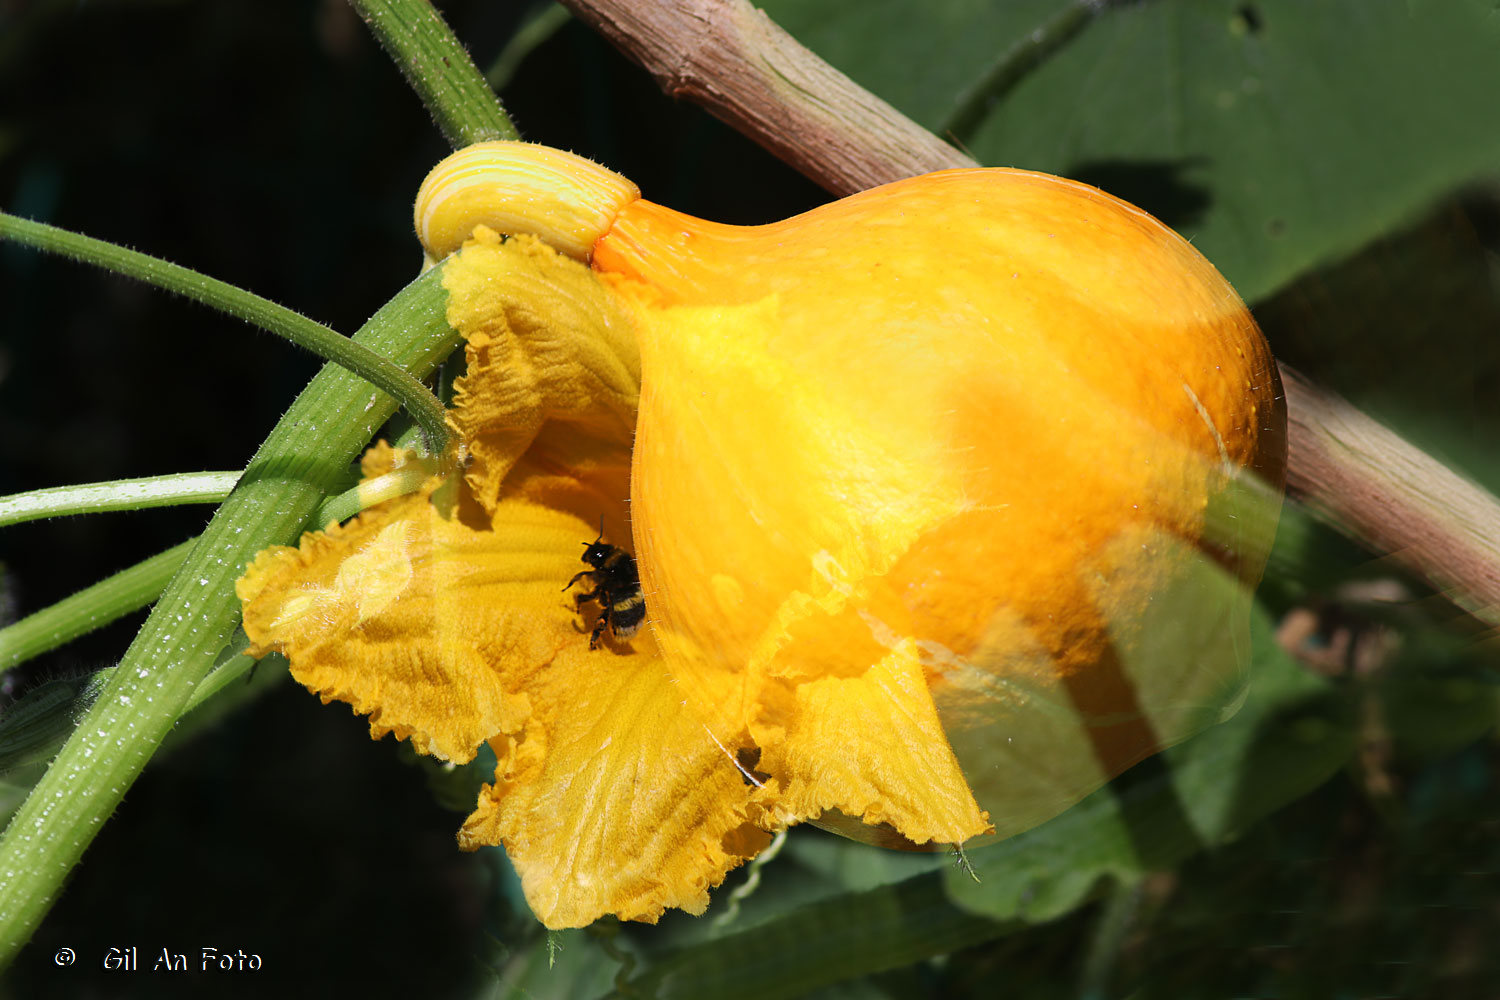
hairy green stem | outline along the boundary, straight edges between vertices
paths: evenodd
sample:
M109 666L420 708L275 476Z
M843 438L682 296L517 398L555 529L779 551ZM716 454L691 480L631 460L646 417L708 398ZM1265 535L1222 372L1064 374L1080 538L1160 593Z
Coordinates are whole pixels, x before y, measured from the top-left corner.
M50 760L75 726L75 720L103 689L113 668L106 669L84 677L58 678L32 688L20 700L8 705L0 721L0 774L13 782L12 773Z
M220 502L227 497L241 474L237 472L186 473L49 488L0 497L0 527L37 519L79 514L141 509L184 504Z
M0 968L13 958L43 917L73 866L192 699L195 689L219 657L240 616L233 584L253 556L266 546L293 540L330 487L340 481L350 460L394 410L392 398L340 368L328 366L317 375L279 423L191 551L94 704L0 838ZM460 337L447 326L440 268L432 270L405 288L356 334L357 342L393 357L416 377L424 377L457 346Z
M507 86L525 60L534 50L553 36L560 29L572 20L572 15L567 9L553 2L549 2L535 10L525 19L492 62L484 74L487 84L498 93Z
M56 603L0 629L0 675L12 667L110 623L155 601L186 557L192 544L189 540L119 572ZM412 465L384 475L325 500L305 525L312 529L347 519L375 504L415 491L432 471ZM200 475L229 477L231 487L241 473L209 473ZM194 498L222 500L231 491L226 486L218 496L203 495ZM113 484L95 484L63 489L84 490ZM157 477L163 480L186 477ZM96 506L88 509L94 511L105 509Z
M84 677L55 679L30 689L0 717L0 776L14 781L13 772L52 759L77 727L79 721L107 687L119 667L106 667ZM249 639L238 628L211 671L195 688L180 721L162 745L165 750L175 741L187 739L248 699L255 697L288 672L285 658L273 654L258 661L244 654Z
M87 845L193 698L194 692L221 654L240 613L233 584L253 555L268 545L291 541L352 457L394 411L394 401L343 370L328 367L317 376L277 426L185 560L92 707L0 838L0 967L5 967L29 938ZM404 72L454 147L488 139L516 139L519 135L452 33L425 0L351 0ZM285 336L322 327L246 292L151 258L8 216L0 216L0 235L33 243L146 280L244 317ZM440 270L435 268L397 295L349 342L326 330L333 339L387 353L419 380L457 346L459 337L447 326ZM429 408L401 377L382 382L379 365L346 353L362 376L400 400L428 431L434 451L447 440L441 408L423 387Z
M436 454L445 447L448 434L443 407L419 380L375 352L294 311L249 292L175 264L113 244L0 212L0 237L82 261L187 297L269 331L345 368L394 396L423 428L429 445Z
M462 45L428 0L349 0L405 76L432 116L447 141L456 149L484 140L517 140L521 136Z
M324 502L310 524L311 529L322 527L334 521L343 521L374 505L415 492L433 473L434 469L418 465L403 467L366 481L343 493Z
M13 666L55 648L152 603L184 561L193 543L190 539L94 584L56 603L27 616L0 630L0 675Z

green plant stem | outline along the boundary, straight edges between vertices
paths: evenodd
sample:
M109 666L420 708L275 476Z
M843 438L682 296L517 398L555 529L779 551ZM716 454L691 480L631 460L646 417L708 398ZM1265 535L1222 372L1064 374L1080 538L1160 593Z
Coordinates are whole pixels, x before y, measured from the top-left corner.
M19 700L9 705L0 720L0 776L9 777L13 772L49 761L74 727L74 720L104 687L110 667L105 670L82 678L59 678L32 688Z
M77 722L107 687L118 667L106 667L84 677L55 679L30 689L0 717L0 777L6 777L17 770L51 760L76 728ZM194 689L181 720L162 745L164 749L202 729L249 698L255 697L288 672L285 658L272 654L258 661L244 654L249 639L238 628L213 669Z
M191 550L97 700L15 816L0 841L0 966L6 965L32 934L73 866L191 700L195 689L220 655L240 616L233 584L255 553L268 545L291 541L311 516L326 491L344 476L346 465L394 410L394 401L343 369L327 366L310 383L259 450L241 480ZM417 377L424 377L457 346L460 337L447 326L440 269L434 269L412 283L376 314L355 337L362 345L390 355Z
M787 842L788 829L784 828L777 832L768 846L748 863L746 879L723 899L720 912L711 921L713 928L719 929L728 927L738 919L742 902L752 896L759 888L763 872L769 864L775 860Z
M38 519L86 513L129 510L194 503L218 503L227 497L240 476L240 472L203 472L178 474L57 487L0 497L0 527Z
M487 84L497 93L506 87L529 55L538 47L549 39L572 19L571 12L550 0L529 14L492 62L484 74Z
M0 629L0 675L12 667L110 623L155 601L186 557L192 544L190 540L119 572L52 605ZM386 474L323 501L306 526L313 529L350 518L369 506L415 491L432 471L421 467L407 467ZM238 480L240 473L212 473L207 475L231 477L230 482ZM230 491L226 487L219 496L205 499L223 499Z
M253 668L258 661L244 653L250 642L242 629L237 629L231 641L226 647L215 666L195 689L185 709L185 714L193 711L226 688Z
M7 965L33 933L72 867L191 701L195 689L221 655L240 612L233 584L253 555L268 545L291 541L352 457L394 411L394 401L344 370L325 367L284 416L188 555L97 700L0 837L0 969ZM518 133L447 26L425 0L352 0L427 105L451 144L459 146L487 139L516 139ZM247 293L161 261L0 214L0 236L19 239L133 275L248 318L284 336L291 325L304 332L318 325ZM388 353L416 379L427 376L460 340L447 324L440 269L433 269L397 295L349 342L327 330L334 339ZM434 398L428 409L399 377L388 384L370 374L369 380L401 401L428 432L435 451L447 440L441 409Z
M437 454L446 446L448 432L443 407L419 380L375 352L294 311L249 292L175 264L113 244L0 212L0 237L91 264L187 297L250 323L290 341L354 373L394 396L423 428L430 448Z
M185 559L193 543L189 540L136 564L11 624L0 630L0 674L18 664L116 620L149 604L156 599Z
M309 524L310 530L323 527L334 521L343 521L376 504L415 492L433 473L434 469L420 466L407 466L361 483L355 487L325 501Z
M521 136L462 45L428 0L349 0L405 76L431 114L448 143L455 148L490 140L517 140Z
M972 85L960 94L952 111L934 130L938 134L966 143L997 103L1026 76L1038 67L1052 54L1082 31L1113 0L1074 0L1051 18L1004 50Z
M1108 988L1127 936L1136 915L1142 895L1142 888L1138 880L1114 885L1101 904L1095 917L1096 921L1087 949L1080 974L1078 995L1081 1000L1106 1000L1111 994Z

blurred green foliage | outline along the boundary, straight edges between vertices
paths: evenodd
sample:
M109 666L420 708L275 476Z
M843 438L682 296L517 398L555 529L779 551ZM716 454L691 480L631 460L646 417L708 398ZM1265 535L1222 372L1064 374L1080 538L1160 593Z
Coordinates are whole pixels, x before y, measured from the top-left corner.
M1257 605L1251 696L1234 720L1138 767L1047 824L970 856L977 883L946 854L892 854L798 828L727 922L715 918L751 873L733 873L705 918L669 915L656 927L607 923L549 938L529 915L502 851L458 854L451 838L486 764L451 771L365 738L366 724L267 673L244 689L269 694L172 742L125 800L29 949L0 982L0 996L199 994L202 977L101 976L96 957L111 945L190 952L207 945L262 953L264 973L212 982L223 996L309 991L332 981L377 995L827 997L1492 997L1500 988L1495 958L1500 838L1495 639L1393 567L1290 508ZM948 128L983 161L1075 175L1140 204L1192 237L1254 304L1276 352L1492 489L1499 489L1500 375L1500 19L1489 0L1152 0L1087 8L1054 0L772 0L765 8L815 50L930 128ZM419 258L406 220L412 191L444 145L354 15L339 3L117 2L0 5L0 201L7 209L155 252L352 329L410 276ZM0 247L0 493L95 479L241 465L314 364L217 316L71 265ZM528 7L472 1L442 5L481 66L505 54L505 99L527 138L589 154L633 177L653 200L729 222L770 221L816 204L822 194L721 125L658 94L649 80L578 25ZM176 510L26 525L4 535L6 613L23 614L194 533L202 515ZM125 647L133 621L61 649L5 683L10 718L31 719ZM5 774L0 803L11 809L31 771ZM51 965L63 945L85 957L70 971ZM508 44L529 23L529 52ZM1035 31L1055 34L1026 56Z

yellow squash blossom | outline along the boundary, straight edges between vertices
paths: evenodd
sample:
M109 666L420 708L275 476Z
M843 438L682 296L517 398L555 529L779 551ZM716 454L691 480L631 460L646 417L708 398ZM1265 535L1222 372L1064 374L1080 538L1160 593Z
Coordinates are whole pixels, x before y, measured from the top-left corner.
M433 171L417 200L418 230L450 293L449 320L469 342L453 420L463 443L465 473L259 557L240 584L253 652L285 651L298 681L369 716L374 737L390 732L443 759L466 762L486 740L500 763L459 837L462 847L504 843L536 914L551 927L579 926L607 913L652 921L668 906L702 912L710 888L787 824L810 820L871 841L916 846L1015 833L1050 817L1132 763L1222 718L1244 687L1245 604L1268 551L1286 453L1275 366L1244 306L1206 260L1146 214L1091 188L1044 175L1004 170L947 171L875 189L772 226L737 228L695 220L643 200L630 182L569 154L520 143L489 143L456 153ZM634 552L648 615L639 634L609 628L612 589L580 602L564 591L602 525L602 552ZM381 447L366 458L367 477L414 458Z

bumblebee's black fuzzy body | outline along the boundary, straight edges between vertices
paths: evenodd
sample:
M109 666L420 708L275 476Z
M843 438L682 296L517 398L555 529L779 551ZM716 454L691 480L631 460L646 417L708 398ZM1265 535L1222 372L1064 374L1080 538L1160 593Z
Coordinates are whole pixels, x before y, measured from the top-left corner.
M576 603L580 606L591 601L597 602L602 609L591 633L590 648L596 650L606 629L618 640L625 640L634 636L643 624L646 610L635 560L629 553L602 541L602 523L600 535L593 543L588 543L581 560L594 569L579 571L563 589L571 589L581 578L587 578L595 589L575 595Z

